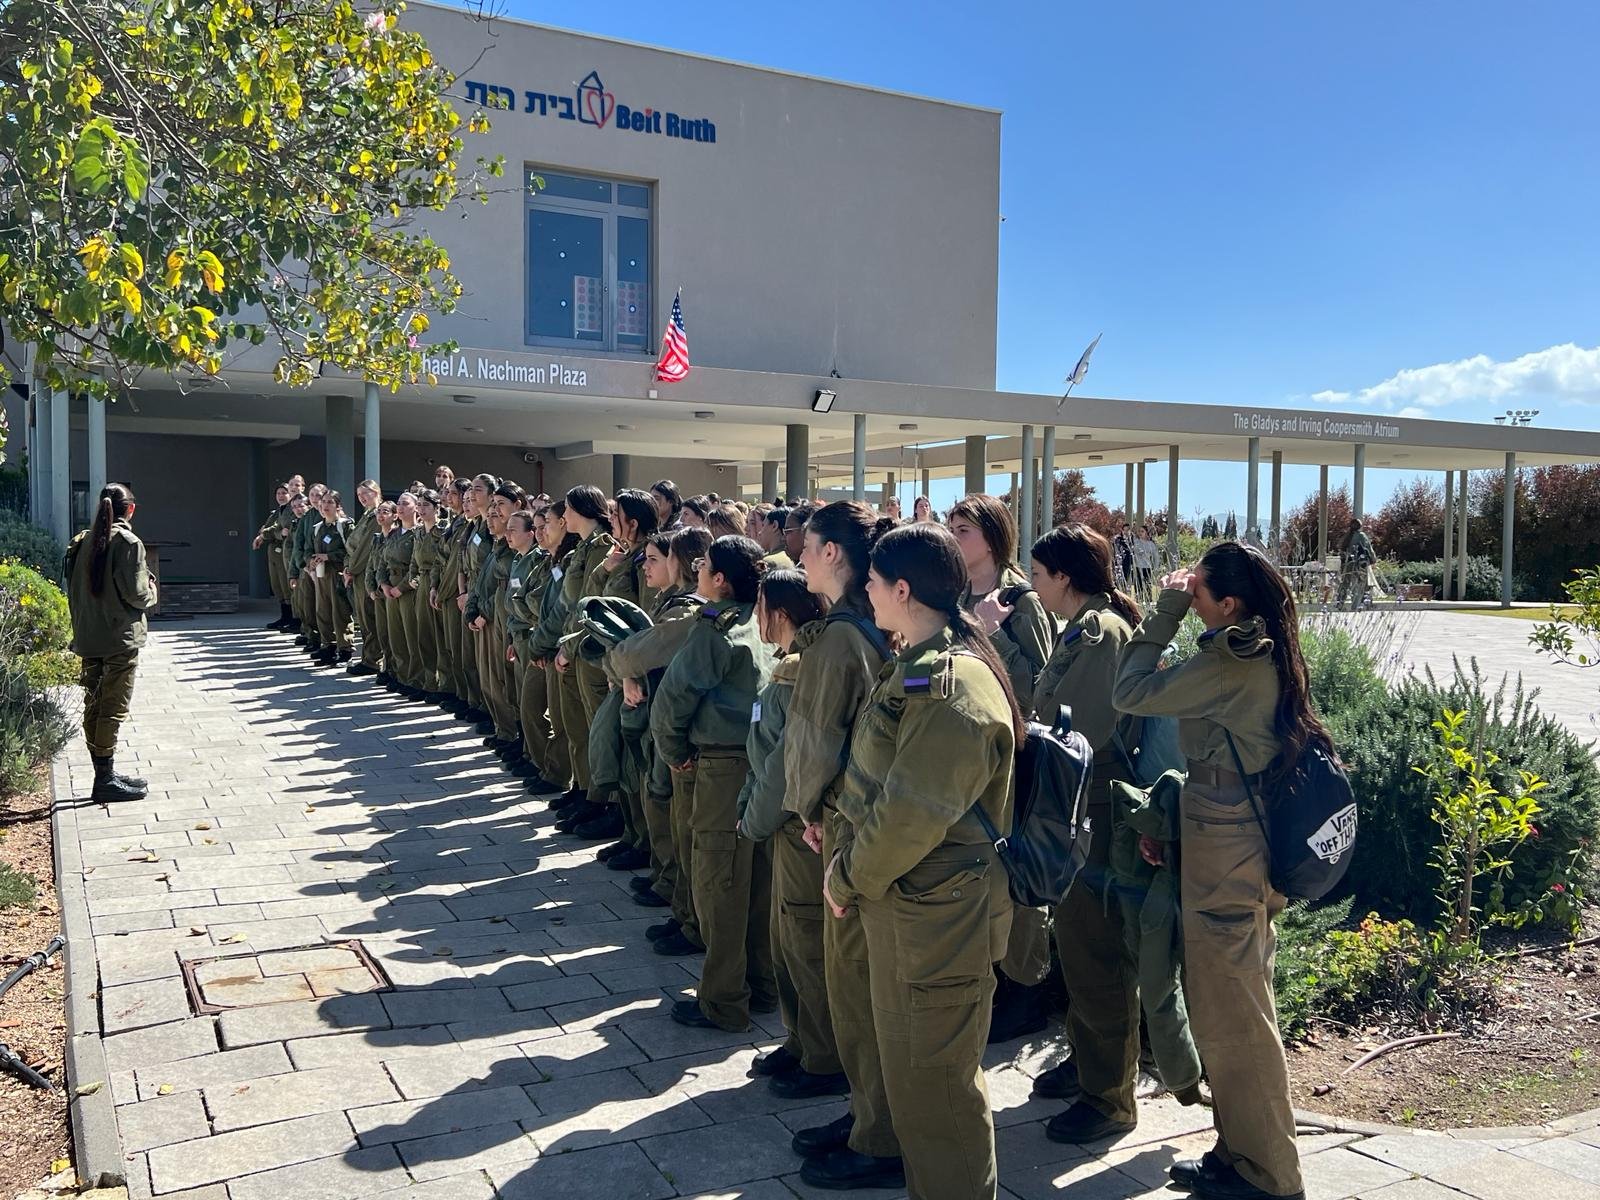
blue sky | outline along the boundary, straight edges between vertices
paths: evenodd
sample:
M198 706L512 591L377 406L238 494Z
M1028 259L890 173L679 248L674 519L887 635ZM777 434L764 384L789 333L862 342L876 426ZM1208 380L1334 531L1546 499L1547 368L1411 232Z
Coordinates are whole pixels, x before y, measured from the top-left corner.
M589 32L1003 109L998 386L1052 392L1096 332L1106 334L1082 390L1091 395L1265 405L1329 393L1339 407L1485 421L1509 407L1539 408L1539 424L1600 429L1600 70L1600 6L1592 3L1077 4L838 3L752 5L710 0L675 6L626 0L558 7L508 0L507 14ZM1241 467L1190 465L1181 476L1183 512L1245 494ZM1315 489L1315 468L1286 472L1286 504ZM1369 508L1407 476L1369 471ZM1120 502L1121 469L1091 474L1103 497ZM1150 494L1165 496L1165 466L1151 468Z

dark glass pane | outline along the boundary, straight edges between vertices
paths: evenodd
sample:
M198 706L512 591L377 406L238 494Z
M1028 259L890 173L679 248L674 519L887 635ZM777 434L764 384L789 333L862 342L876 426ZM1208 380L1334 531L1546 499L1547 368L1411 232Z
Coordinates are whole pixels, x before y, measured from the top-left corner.
M617 201L619 205L644 209L648 210L650 194L648 187L637 185L624 184L618 183L617 188Z
M530 335L599 342L603 341L604 217L535 209L529 212L528 279L528 328Z
M611 182L535 171L530 173L542 176L546 186L531 193L536 198L540 196L561 197L609 204L612 199L612 186Z
M615 317L616 340L619 347L640 348L649 344L651 334L649 308L650 281L649 276L649 220L642 218L619 216L617 220L617 279Z

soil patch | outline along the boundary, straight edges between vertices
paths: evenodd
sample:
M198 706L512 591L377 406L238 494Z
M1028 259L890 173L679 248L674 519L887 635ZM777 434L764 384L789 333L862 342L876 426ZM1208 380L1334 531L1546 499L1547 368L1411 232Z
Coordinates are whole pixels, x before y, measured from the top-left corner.
M1600 944L1503 959L1500 1008L1459 1038L1398 1049L1345 1076L1344 1071L1367 1052L1395 1039L1431 1031L1387 1022L1356 1029L1318 1021L1309 1039L1286 1050L1295 1106L1326 1114L1426 1129L1536 1125L1600 1106ZM1500 951L1533 948L1540 940L1526 940L1517 945L1494 947Z
M10 974L28 955L41 951L60 930L60 914L54 875L48 789L0 801L0 886L0 957L0 979ZM53 1094L35 1088L10 1071L0 1070L0 1169L0 1196L13 1196L50 1175L53 1161L70 1158L67 1104L64 1091ZM34 971L0 998L0 1041L64 1090L65 1015L62 958L59 954L43 969ZM31 889L32 899L17 899Z

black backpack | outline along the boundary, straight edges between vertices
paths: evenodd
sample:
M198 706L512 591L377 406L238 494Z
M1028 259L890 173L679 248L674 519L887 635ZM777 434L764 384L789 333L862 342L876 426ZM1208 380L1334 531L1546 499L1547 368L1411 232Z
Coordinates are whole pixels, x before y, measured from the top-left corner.
M996 849L1007 872L1010 893L1016 904L1026 907L1053 906L1061 900L1087 859L1092 830L1085 810L1092 779L1093 750L1085 737L1071 728L1071 708L1062 705L1054 727L1029 721L1025 740L1015 755L1013 826L1009 836L1002 836L979 806L972 809Z
M1353 858L1358 826L1357 807L1348 777L1335 757L1319 745L1309 743L1272 798L1269 827L1231 736L1224 731L1253 812L1267 842L1270 877L1273 887L1290 900L1314 901L1322 898L1341 882Z
M894 653L886 633L864 615L850 610L838 610L830 613L826 618L827 622L840 621L850 624L859 630L874 648L883 661L887 661Z

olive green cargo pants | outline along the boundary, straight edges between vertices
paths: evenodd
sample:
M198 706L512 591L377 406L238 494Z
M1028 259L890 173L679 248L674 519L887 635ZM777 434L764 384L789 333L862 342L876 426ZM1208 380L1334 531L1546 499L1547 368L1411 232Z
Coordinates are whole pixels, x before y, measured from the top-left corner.
M506 643L502 634L491 619L483 630L470 634L474 638L479 679L485 707L493 721L496 737L512 741L516 736L517 715L508 693Z
M441 630L437 620L438 616L428 600L429 585L424 580L415 591L408 594L406 598L412 609L417 641L417 686L427 693L440 691L439 674L440 643Z
M704 940L696 913L693 891L694 866L692 822L697 769L692 764L687 770L671 772L673 789L670 804L673 850L678 870L671 899L673 916L685 938L697 947L703 947Z
M588 762L589 716L584 705L581 685L577 677L577 665L569 661L566 671L559 674L559 693L562 723L565 731L570 766L579 788L587 790L591 781Z
M830 1012L824 961L824 921L826 913L822 898L823 858L803 841L804 823L798 816L790 816L772 837L774 865L773 943L780 983L780 1006L789 1038L785 1045L800 1059L803 1069L814 1074L835 1074L843 1071Z
M891 1158L903 1153L891 1112L875 1023L866 933L854 910L844 918L829 917L824 923L824 959L829 1008L840 1060L850 1085L850 1108L855 1120L848 1146L861 1154ZM854 837L853 827L840 813L829 810L825 816L822 861L827 862Z
M1135 1087L1140 1053L1137 971L1129 953L1118 903L1107 895L1113 820L1108 792L1104 800L1092 800L1087 808L1092 830L1088 859L1056 910L1055 930L1068 997L1067 1034L1084 1099L1103 1114L1117 1121L1136 1121ZM1097 793L1108 785L1096 780Z
M272 594L281 603L286 604L290 602L291 594L288 585L287 570L281 546L275 543L267 543L266 547L269 581Z
M369 595L364 583L357 578L351 585L356 620L362 636L361 656L360 661L368 667L377 668L381 661L381 646L375 630L376 619L374 611L375 604Z
M648 832L651 863L650 873L652 888L656 895L670 903L677 885L678 869L673 843L671 795L659 796L650 792L648 777L642 786L641 809Z
M550 728L550 740L548 746L549 772L542 772L551 783L563 788L570 785L573 775L560 691L561 677L552 660L548 660L543 670L545 677L545 690Z
M390 628L393 639L403 644L397 675L401 682L412 687L421 687L422 676L418 625L414 593L403 588L398 599L390 601L391 607Z
M132 649L116 655L81 659L80 683L85 693L83 729L88 748L92 756L104 758L113 755L117 747L120 728L129 714L139 650Z
M544 778L556 782L552 757L554 737L550 714L551 698L548 691L549 681L545 668L533 666L531 655L519 648L520 679L518 703L525 754Z
M343 652L351 647L351 610L347 592L338 578L330 573L317 581L317 605L318 627L324 647L334 647Z
M1004 953L1012 913L1003 868L996 863L992 846L942 845L893 885L881 899L860 901L858 913L835 923L861 925L869 952L871 1010L889 1106L904 1158L908 1196L915 1200L993 1200L997 1178L992 1115L982 1067L995 982L992 966Z
M999 964L1000 970L1013 982L1026 986L1033 986L1043 982L1049 972L1050 964L1048 910L1041 908L1031 908L1013 904L1013 914L1010 935L1005 956Z
M1194 768L1181 798L1181 891L1185 962L1184 982L1193 1037L1210 1080L1218 1140L1214 1152L1253 1185L1273 1195L1295 1194L1302 1186L1285 1058L1277 1024L1273 980L1276 935L1272 923L1286 901L1270 884L1266 841L1239 783L1218 786L1198 783Z
M706 947L697 993L701 1013L721 1028L739 1032L749 1027L752 999L759 1004L776 1004L776 991L770 946L771 860L769 843L756 843L737 835L737 799L750 770L747 756L741 751L702 752L697 759L692 812L694 906Z

